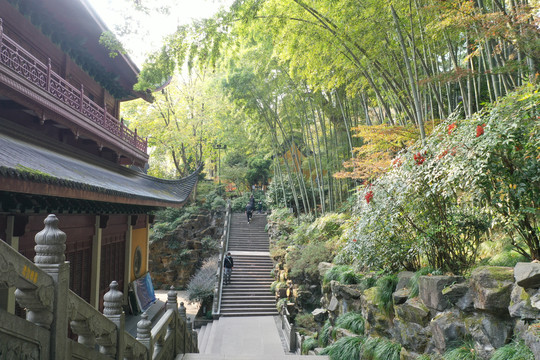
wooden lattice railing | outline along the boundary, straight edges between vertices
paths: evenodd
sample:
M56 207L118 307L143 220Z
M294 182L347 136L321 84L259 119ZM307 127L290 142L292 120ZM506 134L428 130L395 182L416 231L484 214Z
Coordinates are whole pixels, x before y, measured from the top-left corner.
M0 63L28 81L34 85L54 96L58 100L81 114L91 122L98 125L107 131L145 153L147 149L147 140L137 135L137 131L130 130L124 123L108 113L105 104L102 108L94 102L88 97L84 95L84 87L82 84L79 90L73 86L59 75L51 70L51 61L49 57L47 65L45 64L32 55L3 32L2 20L0 17Z

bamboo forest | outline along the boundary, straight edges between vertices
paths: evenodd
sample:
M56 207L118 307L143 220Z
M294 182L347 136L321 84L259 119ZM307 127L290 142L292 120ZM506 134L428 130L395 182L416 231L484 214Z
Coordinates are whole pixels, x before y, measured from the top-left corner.
M135 90L147 93L152 101L136 100L123 104L122 115L137 134L148 139L150 158L148 174L169 179L183 178L204 164L192 202L180 209L157 211L152 236L156 242L198 210L221 211L229 202L233 211L243 213L251 195L268 218L271 257L274 263L272 290L280 303L293 303L295 325L302 338L302 353L326 355L333 359L540 359L540 1L530 0L234 0L209 17L178 26L144 61ZM424 294L430 287L438 288L437 299ZM129 3L140 10L148 3L141 0ZM278 294L286 288L292 291L281 299Z

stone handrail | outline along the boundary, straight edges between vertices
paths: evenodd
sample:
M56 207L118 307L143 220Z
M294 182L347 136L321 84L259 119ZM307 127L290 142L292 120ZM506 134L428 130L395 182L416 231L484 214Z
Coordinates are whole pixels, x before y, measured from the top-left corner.
M186 320L184 304L178 308L175 291L171 290L168 295L167 310L165 314L153 328L145 313L137 325L137 339L125 332L125 321L123 309L123 294L118 289L118 283L114 280L110 285L110 289L103 297L104 311L101 313L69 289L69 263L65 261L65 234L58 229L58 219L52 214L45 219L45 229L36 235L35 258L33 263L0 239L0 288L15 288L15 297L20 306L26 310L26 321L0 308L0 343L9 342L14 349L29 349L41 359L122 359L145 360L173 359L178 354L197 352L197 339L190 322ZM68 338L68 328L75 335L76 341ZM33 354L29 359L37 358Z
M174 353L174 337L171 330L176 324L176 314L174 309L169 309L160 319L156 325L153 328L151 332L152 338L153 354L152 359L166 359L165 354L170 354Z
M290 314L287 308L286 304L282 304L280 311L281 328L283 336L287 344L288 350L296 353L299 348L297 340L297 335L294 323L290 323Z
M137 135L137 131L130 130L124 123L108 113L105 104L102 108L84 94L84 85L79 89L76 88L51 69L51 59L49 58L47 64L43 63L27 51L4 33L2 21L0 17L0 63L13 71L34 85L53 96L58 100L81 114L93 123L97 125L143 152L147 151L147 140Z
M225 255L228 249L228 245L230 234L230 226L232 213L232 209L230 200L228 200L226 210L226 214L224 224L224 232L221 239L220 250L218 264L218 268L216 274L216 285L214 290L214 294L212 314L214 319L219 318L220 314L221 300L222 293L223 275L223 266Z

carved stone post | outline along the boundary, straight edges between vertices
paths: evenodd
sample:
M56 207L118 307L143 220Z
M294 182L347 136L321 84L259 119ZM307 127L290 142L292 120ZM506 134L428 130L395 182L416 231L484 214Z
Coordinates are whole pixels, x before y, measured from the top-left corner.
M167 310L170 309L178 310L177 297L177 292L175 291L173 286L171 286L169 291L167 295L167 302L166 306Z
M69 263L65 261L66 238L66 234L58 229L58 219L54 214L50 214L44 221L45 226L43 230L36 234L35 239L36 244L34 248L36 255L34 258L34 263L52 277L54 282L54 294L52 294L52 301L53 317L51 325L51 354L57 359L66 359L69 355L66 351L68 341L67 336L68 322L67 303L69 287Z
M166 306L167 310L172 309L175 313L173 320L169 323L167 331L168 336L172 336L173 342L174 342L173 347L175 350L177 347L177 340L178 338L177 333L179 330L178 322L179 323L177 296L177 292L175 291L173 286L171 286L169 291L167 295L167 302Z
M137 335L136 339L145 346L149 351L149 359L153 359L153 348L151 338L151 330L152 324L150 320L148 320L148 316L145 311L141 316L141 320L137 324Z
M112 281L110 285L110 289L104 296L104 306L103 315L116 324L117 330L116 335L117 333L115 344L109 345L102 345L99 352L109 355L116 355L116 358L123 359L124 353L124 339L125 317L122 307L123 301L123 293L118 290L118 285L117 281Z
M179 311L178 309L179 313L180 318L182 318L185 322L186 320L186 309L184 305L184 302L181 302L180 304Z

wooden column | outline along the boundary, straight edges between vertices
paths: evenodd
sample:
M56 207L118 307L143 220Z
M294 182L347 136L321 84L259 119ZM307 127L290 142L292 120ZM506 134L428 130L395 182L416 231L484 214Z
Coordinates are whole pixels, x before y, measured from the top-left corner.
M100 282L101 268L100 270L101 258L102 236L101 217L96 215L95 226L95 234L93 239L92 248L92 263L91 288L90 303L94 308L99 309L100 299Z

